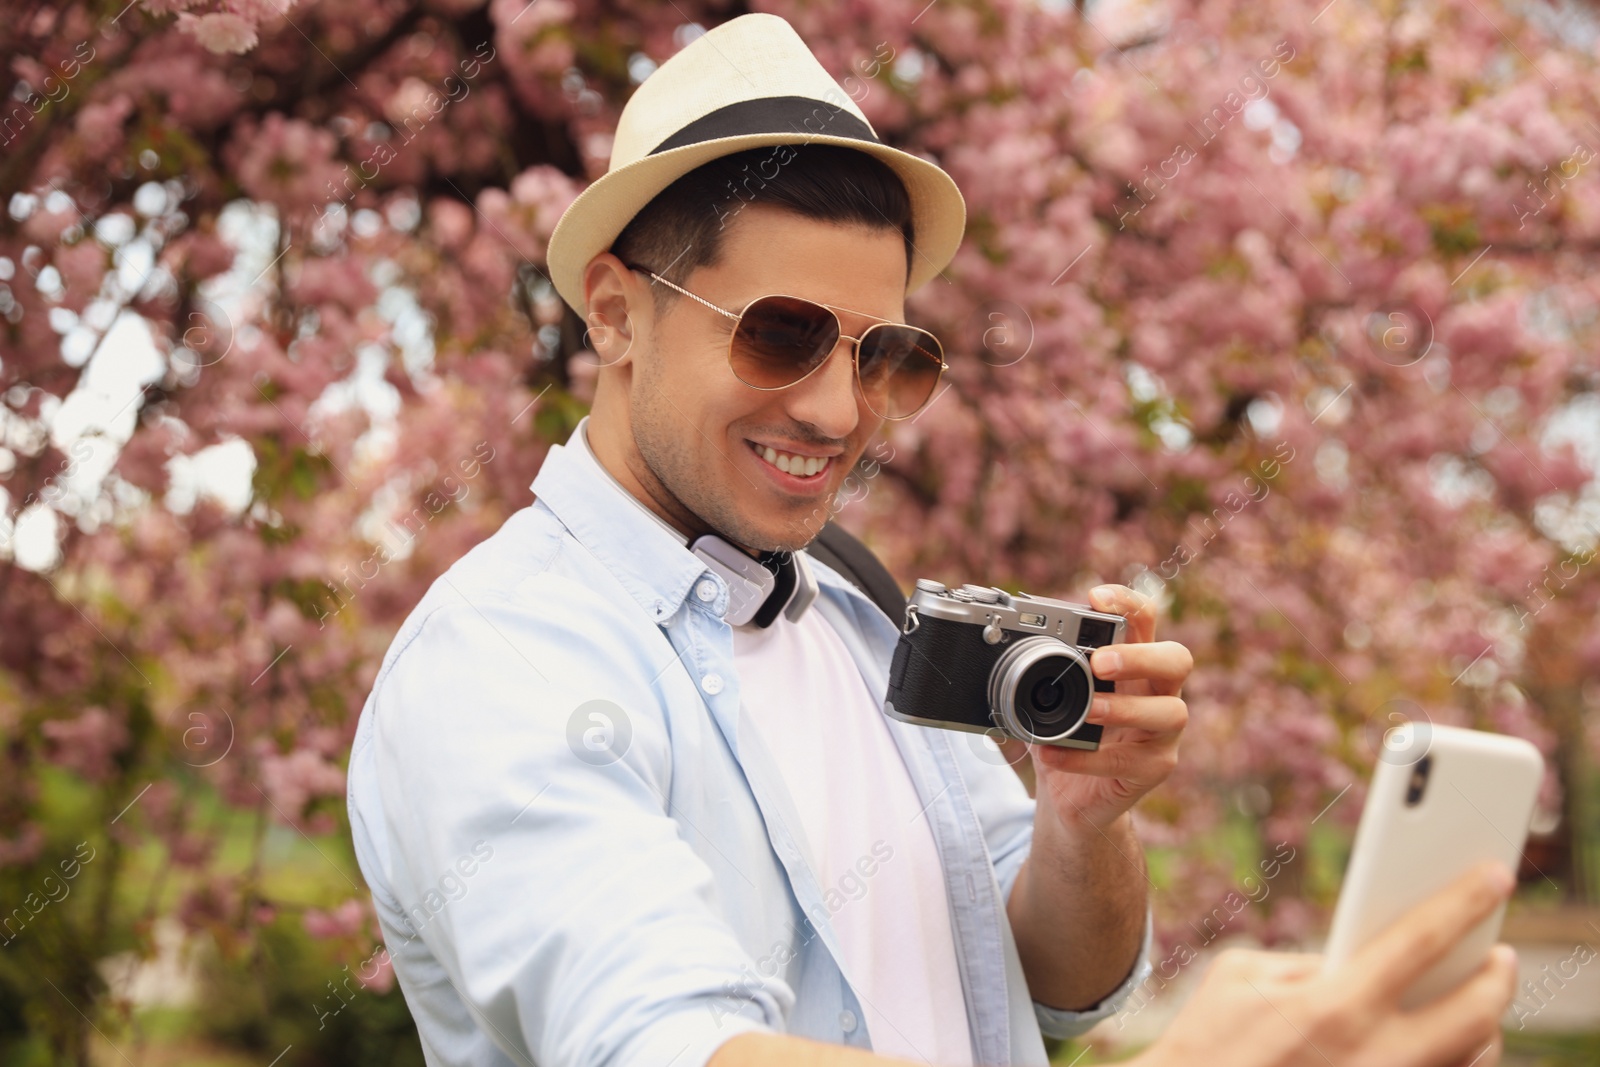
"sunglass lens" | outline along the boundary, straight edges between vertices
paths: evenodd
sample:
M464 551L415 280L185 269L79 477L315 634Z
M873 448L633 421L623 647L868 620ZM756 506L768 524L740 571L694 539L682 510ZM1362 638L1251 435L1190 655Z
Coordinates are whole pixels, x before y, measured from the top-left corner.
M774 296L759 299L746 308L735 330L731 352L731 361L736 375L747 384L764 389L780 388L794 383L812 371L831 352L839 338L838 320L824 307L794 298Z
M863 339L859 359L859 370L862 387L869 404L876 413L887 418L904 418L916 412L929 400L941 376L943 360L941 346L932 334L909 326L884 324L871 327Z

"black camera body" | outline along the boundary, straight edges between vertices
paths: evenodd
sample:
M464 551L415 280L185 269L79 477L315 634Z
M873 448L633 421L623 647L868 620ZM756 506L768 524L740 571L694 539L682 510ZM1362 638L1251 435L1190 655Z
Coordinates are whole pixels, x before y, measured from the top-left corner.
M1095 611L1083 605L971 584L953 590L931 579L919 579L907 606L905 622L891 664L884 711L896 720L982 734L998 729L1019 741L1088 750L1098 749L1103 727L1084 721L1096 692L1114 692L1114 682L1094 676L1088 658L1094 648L1125 641L1126 621L1122 616Z

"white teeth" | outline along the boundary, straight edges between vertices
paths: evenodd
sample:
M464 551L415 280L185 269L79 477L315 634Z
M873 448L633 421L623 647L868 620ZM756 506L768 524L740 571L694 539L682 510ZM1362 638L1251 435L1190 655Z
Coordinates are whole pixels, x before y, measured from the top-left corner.
M829 459L825 457L805 457L779 452L769 446L756 446L756 452L770 464L785 472L800 477L810 477L815 475L828 465Z

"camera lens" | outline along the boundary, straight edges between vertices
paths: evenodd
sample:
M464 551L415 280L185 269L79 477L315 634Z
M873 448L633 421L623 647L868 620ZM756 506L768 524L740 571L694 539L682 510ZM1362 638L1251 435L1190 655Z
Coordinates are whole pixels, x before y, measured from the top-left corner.
M1041 678L1033 683L1028 691L1031 704L1037 714L1042 715L1055 712L1060 708L1065 692L1064 688L1057 679Z
M1088 708L1090 684L1079 660L1059 655L1049 655L1037 660L1026 669L1018 685L1018 696L1015 702L1015 714L1020 724L1032 734L1058 736L1074 729Z
M1036 743L1049 743L1071 735L1084 721L1092 699L1093 683L1086 658L1077 648L1049 638L1039 637L1020 640L998 660L991 674L989 690L991 706L1007 730L1020 739Z

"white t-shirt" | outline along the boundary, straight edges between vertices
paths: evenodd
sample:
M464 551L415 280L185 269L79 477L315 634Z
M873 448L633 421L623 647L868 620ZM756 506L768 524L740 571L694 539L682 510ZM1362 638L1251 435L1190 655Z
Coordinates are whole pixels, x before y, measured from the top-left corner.
M775 756L802 822L801 846L807 848L841 945L841 969L859 997L874 1052L949 1067L969 1067L974 1061L940 861L926 815L883 715L847 649L821 611L812 608L795 624L782 615L767 629L733 627L734 656L745 717L741 730L753 724Z

